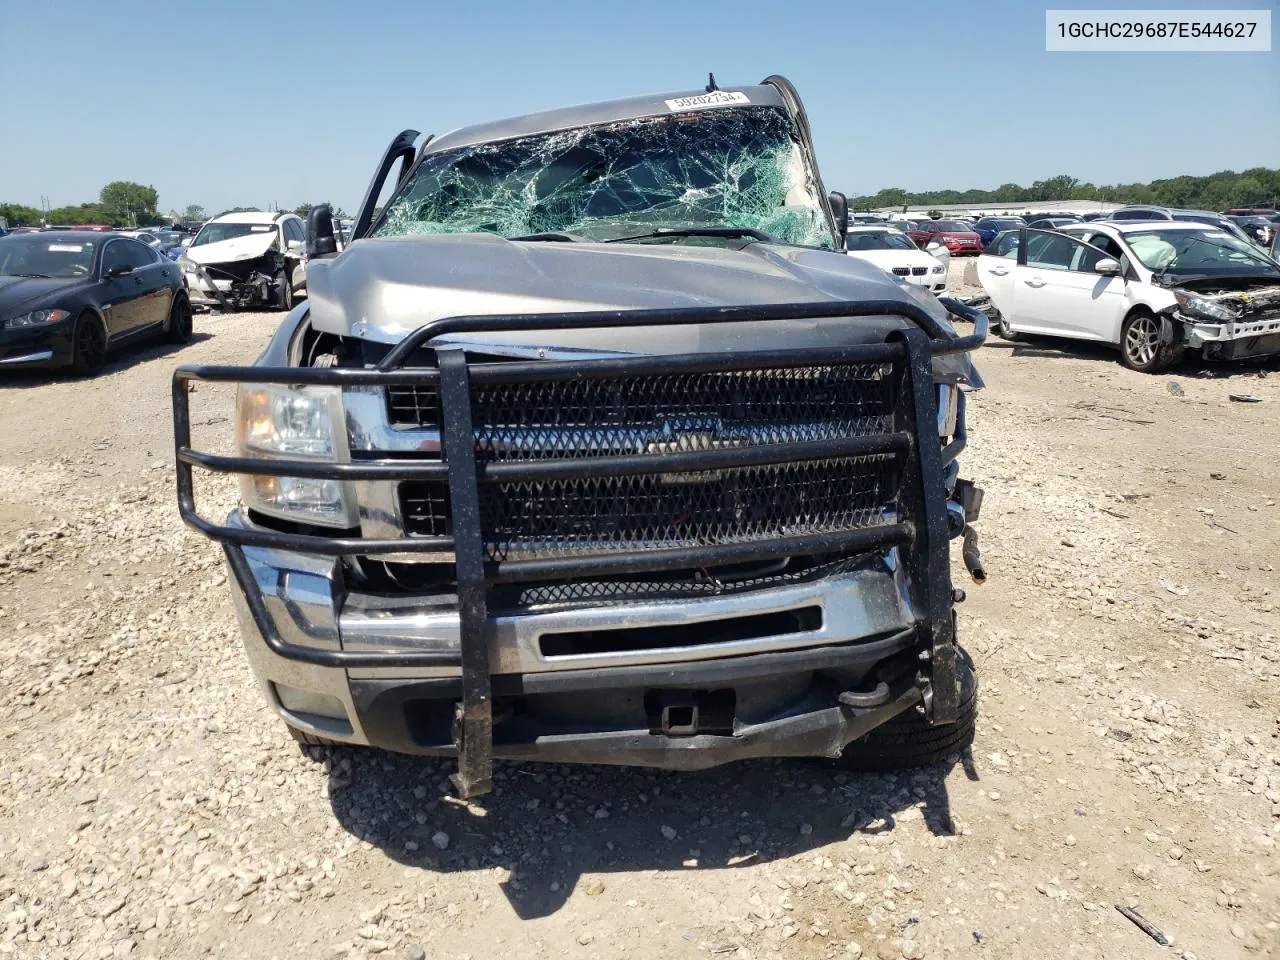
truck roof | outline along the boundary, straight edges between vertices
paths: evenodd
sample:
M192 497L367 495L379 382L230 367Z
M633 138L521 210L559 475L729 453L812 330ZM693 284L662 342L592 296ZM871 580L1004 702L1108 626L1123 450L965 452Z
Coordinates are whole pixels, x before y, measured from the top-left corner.
M665 115L704 107L711 109L727 107L766 106L785 109L786 105L776 86L766 85L729 86L713 92L697 90L647 95L550 110L456 129L433 138L424 149L425 154L474 145L618 121Z

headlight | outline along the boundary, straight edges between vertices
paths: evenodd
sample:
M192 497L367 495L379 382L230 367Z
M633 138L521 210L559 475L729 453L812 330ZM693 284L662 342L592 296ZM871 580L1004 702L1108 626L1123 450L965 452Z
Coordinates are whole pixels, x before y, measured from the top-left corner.
M956 432L958 420L958 411L960 400L960 391L957 386L950 384L939 384L937 388L938 394L938 415L937 420L939 438L950 439Z
M197 274L197 267L194 262L184 258L180 258L178 262L180 267L184 273Z
M944 264L939 263L933 267L931 272L934 274L941 274L945 272L946 268Z
M71 315L68 311L56 309L43 309L30 312L26 314L10 318L4 322L3 326L7 328L17 328L47 325L63 320Z
M1174 290L1173 292L1178 304L1185 311L1196 316L1219 322L1230 322L1240 319L1243 312L1241 308L1228 302L1205 298L1184 290Z
M304 459L333 463L338 453L346 454L340 390L328 386L241 385L237 395L237 446L241 455L258 459ZM249 508L266 514L299 522L346 528L358 526L347 483L338 480L302 478L276 475L240 475L241 497Z

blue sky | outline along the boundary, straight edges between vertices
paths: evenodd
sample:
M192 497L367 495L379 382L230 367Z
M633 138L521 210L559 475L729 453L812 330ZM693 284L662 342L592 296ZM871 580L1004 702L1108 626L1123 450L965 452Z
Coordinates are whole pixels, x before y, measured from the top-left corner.
M700 0L473 2L222 0L217 4L1 0L5 62L0 100L0 202L68 204L96 198L101 185L120 178L153 184L163 210L197 202L213 212L230 206L332 201L353 211L386 142L405 126L431 132L542 109L622 96L701 87L710 69L722 84L753 83L774 72L790 77L806 102L827 187L858 195L892 185L912 189L988 187L1066 173L1100 184L1280 164L1280 53L1046 53L1044 6L1022 2L772 2ZM1245 0L1216 6L1272 8L1277 0ZM1215 7L1161 0L1160 7Z

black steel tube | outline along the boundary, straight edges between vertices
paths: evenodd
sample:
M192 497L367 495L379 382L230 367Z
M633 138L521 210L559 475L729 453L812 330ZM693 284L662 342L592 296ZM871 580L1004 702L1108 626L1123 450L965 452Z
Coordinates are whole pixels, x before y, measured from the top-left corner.
M353 668L461 666L460 654L456 651L373 651L367 652L325 649L290 643L281 637L241 548L233 543L225 543L224 553L236 584L264 641L272 652L284 658L323 667Z
M551 481L616 476L641 475L744 468L772 464L884 454L900 455L909 451L911 439L907 433L896 433L789 444L765 444L663 454L608 456L578 459L488 463L481 468L480 481L486 483Z
M656 550L490 563L486 565L486 578L491 583L510 583L581 577L602 577L669 570L691 569L815 554L867 551L897 545L911 540L914 528L906 522L851 531L803 535L758 541Z
M986 341L989 330L989 318L985 313L949 297L939 298L939 300L949 313L974 324L975 330L973 334L963 337L945 338L940 342L935 338L930 351L933 355L972 351L980 347Z
M175 442L175 449L190 447L190 420L187 381L174 372L171 382L171 395ZM190 465L176 457L175 466L176 485L180 512L184 518L195 513L194 492L192 470Z
M902 346L896 343L873 343L856 345L812 347L781 351L724 352L691 354L630 356L592 360L546 361L524 361L478 364L471 367L471 381L478 384L537 382L537 383L697 373L738 372L742 370L787 369L810 366L891 362L902 355Z
M957 387L957 407L956 432L952 440L942 450L942 462L944 467L948 466L954 462L967 445L966 398L965 392Z
M986 582L986 575L982 563L978 543L978 532L973 526L966 526L963 536L962 545L962 559L974 582L980 585Z
M631 327L835 318L894 315L909 319L936 341L951 341L953 335L924 309L913 303L895 300L769 304L723 307L708 307L505 315L478 315L443 318L423 325L406 336L382 358L378 366L382 372L398 369L415 351L434 338L448 333L536 331L599 327L625 328Z
M453 739L458 755L458 769L451 779L463 799L484 794L492 790L493 717L490 672L490 638L493 630L488 614L485 579L483 530L478 488L468 364L461 350L445 350L439 356L441 375L441 403L445 412L443 437L449 468L450 509L456 545L456 575L462 674L462 701L456 705Z
M435 368L411 368L392 370L336 367L326 368L211 365L179 366L174 373L174 380L263 384L353 386L425 385L439 383L439 371Z
M920 606L922 634L931 650L929 668L931 689L930 722L954 722L958 707L956 662L949 550L950 538L943 477L942 449L938 437L937 391L934 384L929 339L916 329L893 334L905 342L908 358L899 373L898 423L908 427L916 436L914 455L909 460L898 498L905 518L916 525L911 550L905 560L913 597Z
M190 526L205 535L228 544L276 549L326 556L377 555L400 553L438 553L454 550L454 539L448 536L393 539L377 539L286 533L263 529L226 526L215 524L199 516L192 507L180 503L181 518Z
M416 460L390 461L364 461L356 463L342 463L289 459L269 459L212 455L180 445L177 452L178 459L183 463L195 465L214 472L340 480L411 480L447 476L447 464L442 461Z

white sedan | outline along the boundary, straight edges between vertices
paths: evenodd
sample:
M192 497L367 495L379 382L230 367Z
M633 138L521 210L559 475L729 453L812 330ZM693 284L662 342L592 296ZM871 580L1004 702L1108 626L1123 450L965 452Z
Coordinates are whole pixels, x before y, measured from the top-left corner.
M929 252L922 251L909 236L895 228L880 225L876 226L850 226L846 241L846 254L867 261L907 282L920 286L935 293L945 292L947 279L947 262ZM935 244L945 254L946 248L940 244Z
M1164 221L1095 221L1065 226L1057 230L1017 229L998 235L976 262L979 279L997 312L994 330L1008 340L1024 334L1040 334L1089 340L1118 346L1125 366L1153 374L1174 365L1188 348L1199 350L1206 359L1232 359L1280 354L1280 263L1223 230L1197 223Z

